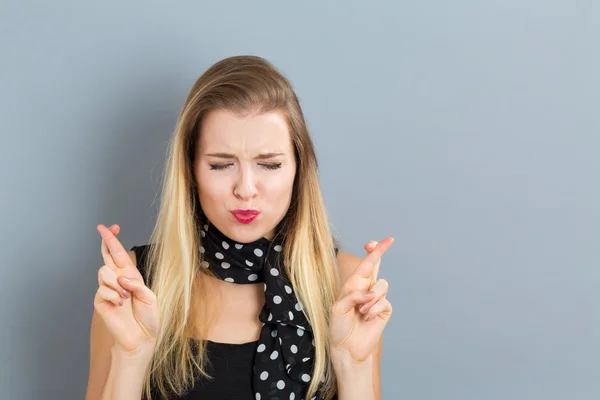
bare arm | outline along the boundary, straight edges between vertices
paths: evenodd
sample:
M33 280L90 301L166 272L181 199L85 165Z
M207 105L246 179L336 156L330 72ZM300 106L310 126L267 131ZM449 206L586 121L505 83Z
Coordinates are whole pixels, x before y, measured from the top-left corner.
M359 364L351 361L334 364L334 367L338 381L338 396L339 400L374 400L382 398L374 392L374 367L371 359Z
M94 310L91 322L90 339L90 360L88 382L85 400L101 400L103 390L107 382L111 368L111 363L112 359L111 350L115 342L105 325L100 316ZM135 252L131 251L128 253L133 263L136 264L136 259Z
M131 354L120 350L116 344L111 349L111 360L110 369L102 395L101 400L141 400L145 373L150 363L152 353L144 354Z
M369 374L371 379L364 381L372 385L375 399L380 400L381 398L380 369L382 353L382 338L372 354L372 368L363 368L365 373ZM339 251L338 254L337 259L340 275L341 284L343 285L352 274L362 259L360 257L344 252ZM361 382L354 380L354 382L349 382L348 387L356 384L361 385ZM349 376L357 376L352 371L348 370L347 372Z

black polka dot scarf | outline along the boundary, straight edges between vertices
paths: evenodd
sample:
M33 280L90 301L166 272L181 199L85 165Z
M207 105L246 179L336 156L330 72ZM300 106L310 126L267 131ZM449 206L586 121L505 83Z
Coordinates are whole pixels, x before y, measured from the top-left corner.
M283 267L283 254L281 244L263 237L251 243L240 244L229 239L205 218L201 224L202 245L200 251L203 256L202 267L208 268L224 281L239 284L247 284L264 282L265 302L258 319L264 323L259 338L253 369L253 386L256 399L304 399L312 377L314 350L312 330L308 323Z

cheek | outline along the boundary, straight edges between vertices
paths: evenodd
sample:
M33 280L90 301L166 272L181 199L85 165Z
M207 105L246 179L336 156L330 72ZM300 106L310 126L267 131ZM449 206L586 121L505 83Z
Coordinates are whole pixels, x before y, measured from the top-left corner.
M216 177L216 174L211 174L212 171L200 169L196 171L196 178L198 186L199 193L200 199L217 199L222 198L226 189L226 185L224 185L223 178Z
M294 179L294 175L293 171L289 172L278 174L265 181L263 185L265 196L271 200L283 202L288 201L291 196L292 192Z

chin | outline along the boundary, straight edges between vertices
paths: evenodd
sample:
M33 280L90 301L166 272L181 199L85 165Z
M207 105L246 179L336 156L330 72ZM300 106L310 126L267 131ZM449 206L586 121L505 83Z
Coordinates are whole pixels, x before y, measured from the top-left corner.
M248 229L245 227L240 228L242 229L236 228L238 229L233 229L231 234L227 234L227 236L236 242L241 244L245 244L253 242L265 236L259 231L255 229Z
M250 243L268 235L269 231L264 229L257 225L250 224L246 225L241 224L237 222L227 222L226 229L224 230L219 229L228 237L232 240L236 242L241 244Z

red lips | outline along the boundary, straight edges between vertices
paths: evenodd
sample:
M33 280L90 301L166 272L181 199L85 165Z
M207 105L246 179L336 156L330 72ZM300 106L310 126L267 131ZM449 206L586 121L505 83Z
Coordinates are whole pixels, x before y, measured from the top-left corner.
M252 222L260 213L260 211L252 209L237 209L232 211L231 210L232 215L236 218L237 221L244 224L248 224Z

